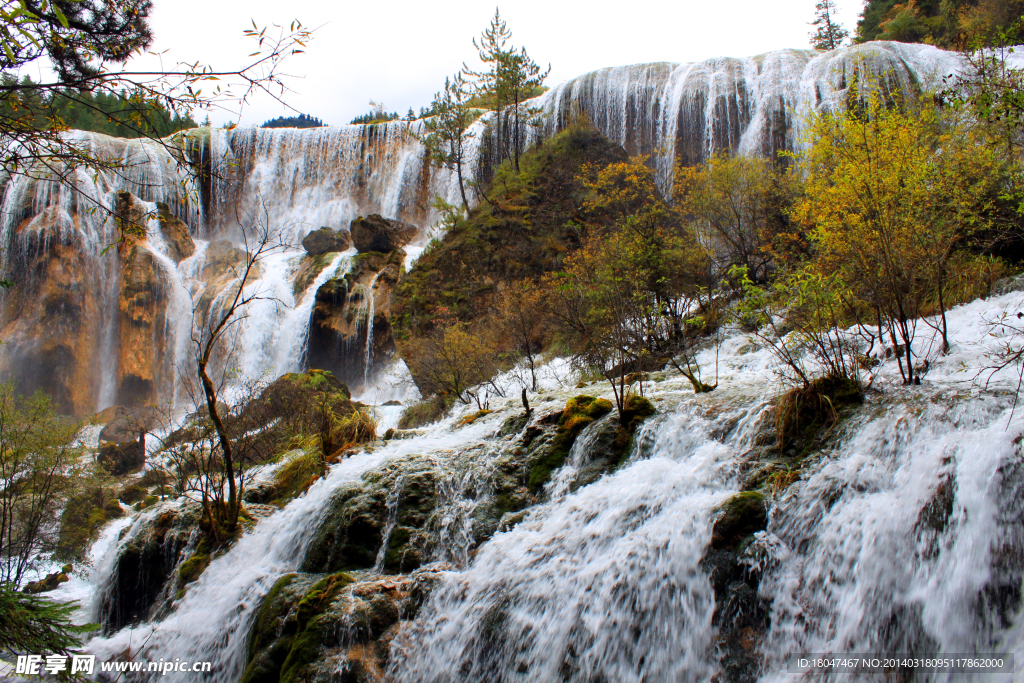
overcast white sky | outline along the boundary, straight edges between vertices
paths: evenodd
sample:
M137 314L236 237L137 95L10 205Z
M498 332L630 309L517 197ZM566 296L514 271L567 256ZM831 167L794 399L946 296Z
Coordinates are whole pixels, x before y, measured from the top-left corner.
M478 62L470 41L486 27L494 11L494 3L465 0L396 0L389 2L330 2L323 0L249 0L244 2L217 0L155 0L152 18L155 50L168 50L164 62L197 60L221 68L236 68L253 49L242 33L252 20L261 25L299 20L307 27L320 27L305 54L290 58L284 71L295 75L287 101L300 112L320 117L327 124L342 124L367 111L371 99L404 116L410 106L418 111L466 60L472 67ZM601 67L656 61L689 62L717 56L745 57L784 47L806 48L816 0L686 0L651 2L624 0L594 2L558 0L519 0L499 6L516 46L525 46L537 63L552 65L548 86ZM241 124L254 124L290 112L267 98L251 102L242 112ZM839 19L853 33L863 0L838 0ZM222 111L210 114L215 124L238 118Z

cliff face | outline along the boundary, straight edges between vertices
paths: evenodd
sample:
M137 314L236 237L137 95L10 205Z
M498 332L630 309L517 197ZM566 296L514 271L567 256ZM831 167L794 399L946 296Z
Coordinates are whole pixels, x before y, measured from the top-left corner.
M13 287L4 294L2 312L5 323L0 332L8 347L0 365L4 375L14 381L20 392L30 393L40 390L51 396L57 409L63 412L79 414L91 410L99 387L100 377L95 371L101 364L99 344L102 332L99 296L87 256L82 251L76 234L59 233L47 214L24 220L17 230L24 249L20 255L23 266Z

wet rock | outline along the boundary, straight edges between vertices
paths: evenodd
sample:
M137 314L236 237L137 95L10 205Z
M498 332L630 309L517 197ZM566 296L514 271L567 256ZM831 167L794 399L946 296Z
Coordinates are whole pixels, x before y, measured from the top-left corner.
M701 564L708 573L715 592L716 605L711 624L718 629L717 651L722 670L716 680L722 683L753 683L757 680L761 658L757 648L769 626L770 603L759 596L758 591L761 576L744 557L755 532L765 529L768 520L763 495L754 491L735 494L715 511L718 516L713 528L712 539Z
M88 250L76 233L63 229L61 220L54 212L47 211L23 221L18 225L7 248L10 255L19 265L17 273L8 276L17 280L16 287L6 291L2 301L2 318L6 323L0 333L5 345L1 372L15 384L16 393L29 395L41 390L50 396L57 411L65 414L84 415L94 412L99 383L100 350L98 342L103 321L100 312L100 294L90 273Z
M415 238L419 231L416 226L391 219L387 219L377 214L372 214L366 217L358 217L351 222L350 232L353 244L360 253L374 252L391 252L407 245Z
M525 463L526 458L510 453L501 456L495 460L490 479L492 491L488 499L478 504L473 514L473 533L474 547L483 543L499 530L507 530L520 521L523 517L515 518L521 512L525 515L525 509L535 502L535 497L524 484L528 473Z
M208 245L205 254L205 261L202 271L202 278L208 282L216 280L225 275L233 274L232 270L245 263L247 253L235 247L229 240L214 240Z
M297 297L302 297L318 277L333 261L335 254L331 253L327 253L314 256L306 255L302 259L296 271L293 281L293 294ZM315 291L311 294L315 297Z
M387 364L396 353L391 324L391 303L393 292L404 267L405 252L400 249L387 254L374 252L359 254L348 273L343 276L329 279L317 290L311 315L307 359L309 366L329 370L351 386L360 386L374 370ZM369 351L369 373L367 371L367 341L372 332L372 341Z
M164 281L164 274L148 245L128 240L123 255L122 279L118 301L119 329L117 403L124 405L132 405L141 402L151 403L156 401L165 370L165 339L167 294Z
M157 207L160 229L163 237L168 246L168 256L177 263L195 254L195 245L189 227L179 218L172 214L168 205L158 201Z
M429 459L421 456L407 456L364 474L361 481L342 486L334 496L310 543L300 568L311 573L373 568L386 536L387 544L383 551L383 569L388 572L406 572L417 568L424 560L424 553L438 531L427 529L427 523L436 506L436 468Z
M143 514L133 525L131 540L125 544L115 562L110 579L112 589L103 593L98 612L101 625L105 633L112 633L128 625L147 619L172 597L173 584L169 581L197 529L201 514L201 506L189 500L162 504Z
M992 295L996 296L1018 291L1024 291L1024 274L1017 275L999 279L992 285Z
M756 491L739 492L717 508L718 518L713 526L711 547L716 549L733 550L744 539L757 531L764 530L767 525L767 512L763 493Z
M254 622L249 652L249 661L241 679L242 683L289 681L358 681L367 683L380 680L390 654L390 643L400 631L402 621L413 618L427 595L440 579L437 571L420 571L407 576L359 581L352 574L336 573L325 576L298 573L284 576L274 586L263 601Z
M349 231L336 230L328 227L322 227L317 230L312 231L303 238L302 245L308 254L315 256L327 253L347 251L352 245L352 237Z
M148 493L144 487L136 483L132 483L125 486L118 495L118 499L124 503L129 505L144 499Z
M610 401L585 395L580 395L569 400L559 418L557 431L547 450L540 454L532 464L527 484L530 490L536 494L550 478L553 471L562 466L576 438L585 427L611 411L613 407Z

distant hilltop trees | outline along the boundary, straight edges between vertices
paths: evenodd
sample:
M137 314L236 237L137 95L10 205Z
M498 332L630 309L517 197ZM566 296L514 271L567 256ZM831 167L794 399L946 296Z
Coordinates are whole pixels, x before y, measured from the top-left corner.
M159 102L125 90L114 92L98 91L94 93L70 89L46 91L26 76L19 81L13 74L5 73L0 78L0 119L7 130L53 130L74 129L97 132L123 138L153 137L162 138L184 129L195 128L197 124L188 112L176 112L165 107Z
M320 119L302 114L297 116L287 117L279 117L267 121L260 126L263 128L306 128L321 127L325 125Z

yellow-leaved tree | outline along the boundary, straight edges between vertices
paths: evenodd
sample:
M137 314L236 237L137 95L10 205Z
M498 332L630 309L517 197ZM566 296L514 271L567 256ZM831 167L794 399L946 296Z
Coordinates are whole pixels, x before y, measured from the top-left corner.
M964 249L974 235L986 228L1003 176L1002 161L981 130L926 101L904 101L888 107L879 97L867 96L863 105L842 113L823 113L810 118L808 147L798 156L806 178L806 192L793 207L793 216L805 224L817 255L817 266L822 273L838 276L849 287L848 311L866 325L876 326L882 343L891 342L905 383L915 383L914 344L916 321L923 318L940 333L944 352L949 348L945 310L956 302L949 285L962 279L963 271L977 268L977 259Z

